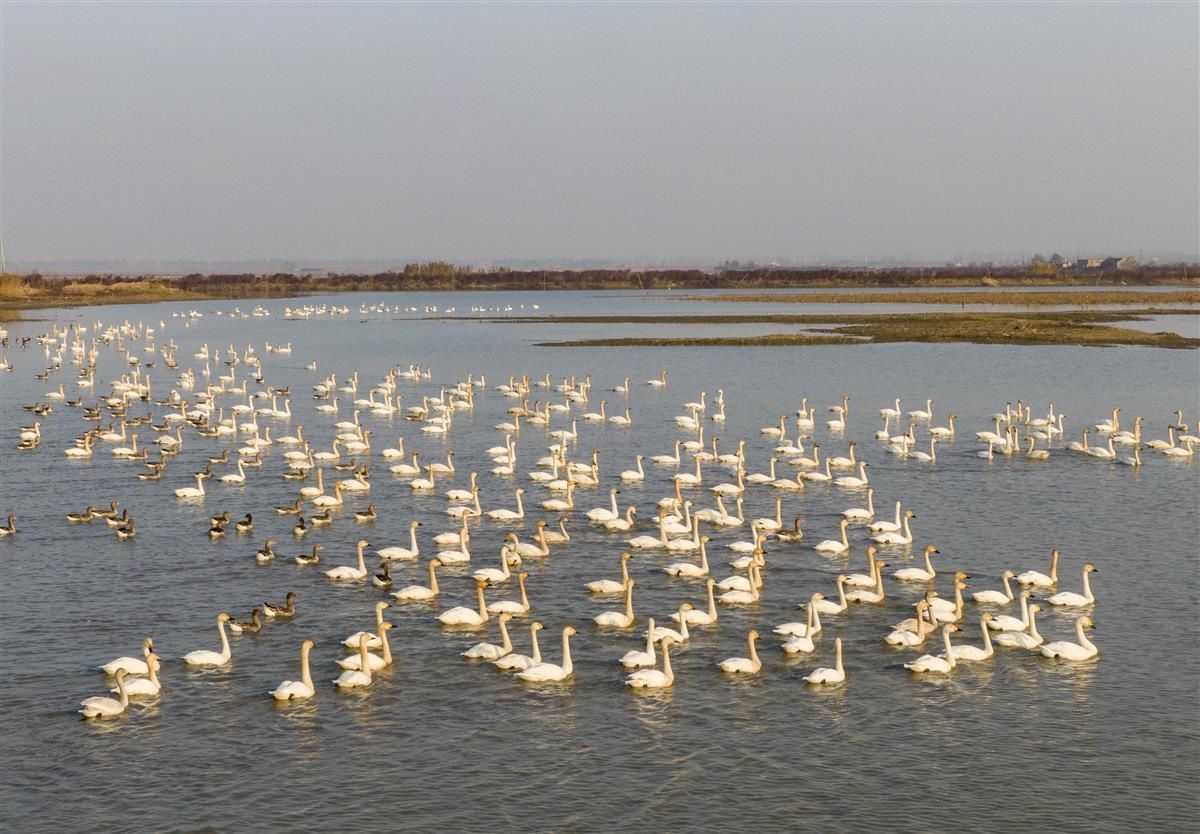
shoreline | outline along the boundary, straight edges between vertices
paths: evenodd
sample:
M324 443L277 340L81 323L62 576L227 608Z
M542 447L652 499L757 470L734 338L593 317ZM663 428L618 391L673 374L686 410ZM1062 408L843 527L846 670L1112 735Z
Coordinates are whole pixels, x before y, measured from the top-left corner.
M1139 267L1132 269L1061 270L1051 273L1026 267L959 267L871 269L777 269L712 272L682 269L642 270L576 270L478 271L446 265L433 264L370 275L328 275L320 277L286 274L188 275L179 277L107 275L56 277L3 275L0 279L0 311L142 303L264 300L362 292L396 292L657 291L722 290L723 294L710 300L812 303L884 303L883 293L842 293L837 290L880 289L912 297L913 303L948 303L919 298L933 293L904 293L916 289L977 289L972 293L948 293L948 297L970 296L969 303L987 303L988 296L1002 297L1007 289L1035 287L1050 293L1056 288L1085 287L1102 294L1104 287L1165 287L1200 288L1200 266L1188 264ZM803 290L831 290L823 295L752 295L754 290ZM1129 291L1106 291L1112 295L1122 295ZM1026 299L1029 304L1052 303Z

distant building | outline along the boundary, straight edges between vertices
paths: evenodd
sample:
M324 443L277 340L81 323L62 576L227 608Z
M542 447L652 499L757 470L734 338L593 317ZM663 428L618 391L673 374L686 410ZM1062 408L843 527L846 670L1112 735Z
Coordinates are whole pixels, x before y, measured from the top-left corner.
M1074 264L1075 268L1081 270L1093 270L1114 269L1118 267L1120 259L1113 257L1105 258L1081 258L1076 260Z

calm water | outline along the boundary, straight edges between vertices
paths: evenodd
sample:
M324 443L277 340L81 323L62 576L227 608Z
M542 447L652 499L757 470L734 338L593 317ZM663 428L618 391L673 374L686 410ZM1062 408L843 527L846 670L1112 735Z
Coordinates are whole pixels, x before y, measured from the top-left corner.
M16 372L0 376L3 457L0 514L17 513L19 535L0 541L0 652L5 710L0 828L9 831L320 829L399 830L801 830L1193 830L1200 782L1197 464L1147 452L1140 472L1055 449L1049 462L977 459L973 437L1008 400L1067 413L1067 440L1120 405L1123 423L1142 414L1147 438L1164 436L1174 408L1199 417L1197 353L1143 349L1023 348L961 345L836 346L795 349L544 349L538 339L602 336L620 328L431 321L422 315L357 314L363 301L417 306L540 305L540 313L646 312L651 302L621 294L530 294L337 297L351 315L296 321L216 317L234 303L203 303L189 327L171 304L34 313L57 323L165 322L154 343L175 339L182 371L201 344L256 346L269 384L292 387L292 421L266 420L278 437L302 424L315 449L327 448L335 421L352 418L348 402L337 417L313 413L310 386L328 373L359 372L361 397L393 365L428 364L432 380L398 383L407 407L473 373L488 377L472 412L459 412L447 440L430 439L411 421L362 414L374 444L371 497L350 497L335 523L297 544L272 506L292 501L297 484L280 478L282 448L272 446L241 489L208 482L205 502L178 501L170 494L212 455L241 444L185 434L184 450L159 482L135 480L141 465L114 461L104 445L90 462L69 461L61 451L84 426L78 410L56 405L37 452L15 453L16 427L34 419L20 408L65 381L72 398L74 366L37 382L46 362L41 346L8 350ZM1063 550L1060 589L1079 590L1081 565L1094 561L1099 662L1067 665L1014 649L946 676L913 677L901 667L916 651L888 649L880 640L926 587L890 583L888 602L827 618L815 653L791 659L779 652L771 626L803 616L796 606L817 589L832 596L837 572L865 570L865 530L854 526L848 557L822 557L811 544L835 536L839 511L864 503L864 495L819 484L784 498L784 518L802 518L804 542L770 544L763 600L755 606L722 608L719 626L694 629L690 646L674 655L674 691L650 695L627 692L615 659L643 639L593 626L591 617L620 603L588 598L582 582L617 575L625 535L589 527L582 512L607 503L607 490L637 455L671 452L683 403L724 388L729 422L716 432L725 452L747 439L747 471L766 471L773 443L758 432L807 400L819 408L814 440L836 455L853 439L867 460L881 516L900 498L917 512L913 548L886 548L891 564L917 563L922 545L937 544L943 596L955 567L970 572L972 589L999 588L1002 570L1046 569L1051 547ZM363 693L346 695L330 686L346 634L372 625L372 605L385 594L362 583L330 583L320 571L353 561L353 542L362 535L376 547L407 543L408 521L421 518L421 563L394 563L396 586L423 581L433 533L454 528L440 496L416 497L378 455L400 435L429 461L454 448L459 472L445 488L465 486L472 467L486 474L507 401L492 386L519 374L593 375L593 396L618 414L624 398L606 390L632 376L633 430L581 424L574 460L601 448L602 486L577 491L571 543L524 565L547 660L558 662L560 627L575 623L573 682L535 687L457 655L486 634L441 629L433 619L439 609L472 602L468 570L493 566L505 531L529 535L541 509L519 524L474 523L471 568L443 569L440 601L389 608L396 664ZM72 710L108 685L95 665L137 651L149 633L164 659L164 694L114 721L82 722ZM939 445L937 465L901 460L877 447L878 412L900 396L907 411L934 399L935 425L957 412L959 439ZM227 609L237 616L292 589L300 595L297 618L233 640L233 663L218 671L187 671L176 658L196 648L218 648L214 614ZM638 616L663 619L684 600L703 601L703 584L662 576L667 557L642 553L632 560ZM484 509L513 506L513 487L526 485L531 507L547 496L524 477L550 441L541 429L524 428L516 479L480 474ZM68 525L63 513L111 500L127 505L140 523L136 540L118 543L104 524ZM317 697L301 705L275 705L265 692L298 674L298 646L311 637ZM621 485L620 501L650 518L674 471L654 466L643 485ZM747 629L762 630L763 674L741 680L722 675L714 664L744 651ZM845 640L846 684L816 691L800 680L813 667L830 664L835 635ZM254 534L209 541L206 518L221 511L256 514ZM322 565L301 569L287 558L259 567L252 554L270 534L286 558L322 542ZM714 576L728 576L726 544L749 534L706 527ZM1038 619L1046 639L1073 639L1074 614L1047 610ZM852 398L846 435L827 432L825 405ZM775 489L750 487L746 516L774 515ZM102 349L96 390L128 368L111 345ZM159 358L152 371L156 398L176 384ZM963 642L978 643L978 609L969 603ZM518 652L528 650L527 619L516 618L511 629ZM379 521L357 525L349 510L379 504ZM42 333L47 320L10 324L11 336ZM291 357L265 354L263 341L293 344ZM731 479L728 469L706 468L706 486ZM676 303L671 312L717 312L712 305ZM665 391L640 383L669 369ZM693 492L697 507L714 503L704 488Z

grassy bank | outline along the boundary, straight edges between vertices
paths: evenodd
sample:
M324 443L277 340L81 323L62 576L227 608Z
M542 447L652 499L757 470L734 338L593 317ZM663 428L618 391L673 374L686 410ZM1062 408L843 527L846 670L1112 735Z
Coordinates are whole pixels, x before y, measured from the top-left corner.
M817 326L819 333L784 333L753 336L658 337L598 339L539 342L539 346L567 347L738 346L782 346L911 342L924 343L971 343L975 344L1111 346L1126 345L1181 349L1200 349L1200 340L1166 332L1155 333L1117 326L1121 322L1141 320L1158 310L1130 310L1102 312L1074 311L1021 314L995 313L959 313L811 316L596 317L605 321L589 321L584 317L529 319L520 321L546 323L621 323L706 325L723 324L784 323Z
M280 273L267 275L241 274L40 276L4 276L0 283L0 310L70 305L271 298L350 292L535 291L602 291L725 290L730 300L782 300L776 296L757 298L739 291L759 289L916 288L1139 285L1152 286L1200 286L1195 265L1148 266L1131 269L1062 270L1050 274L1023 267L969 267L862 269L835 268L716 271L676 269L491 270L466 268L442 263L412 264L402 270L368 274L299 275ZM800 296L794 300L870 303L880 299L847 297L837 292L821 296ZM912 301L928 303L959 303L927 301L912 293Z

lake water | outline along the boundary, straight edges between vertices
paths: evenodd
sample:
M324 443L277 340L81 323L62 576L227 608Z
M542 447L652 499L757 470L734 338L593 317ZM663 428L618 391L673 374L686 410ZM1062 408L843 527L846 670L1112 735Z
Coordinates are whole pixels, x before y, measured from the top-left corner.
M310 387L328 374L359 374L361 397L394 365L431 367L430 380L397 383L406 408L472 374L488 380L443 440L423 435L417 422L362 413L373 443L370 498L351 496L333 524L295 542L291 518L272 511L296 496L275 444L242 488L207 482L204 502L172 497L211 456L242 444L184 432L184 447L159 482L136 480L141 464L115 461L104 444L90 461L70 461L61 452L86 427L79 410L56 402L37 451L15 452L17 427L35 419L21 408L64 383L76 397L72 364L43 382L44 347L8 348L15 372L0 375L0 515L17 514L18 535L0 541L0 665L5 709L0 829L16 832L151 830L708 830L1194 831L1200 818L1200 693L1197 463L1146 451L1140 470L1066 452L1056 440L1049 462L977 458L974 434L1016 400L1065 412L1068 441L1120 405L1123 426L1142 415L1146 439L1163 437L1177 407L1189 422L1200 416L1197 353L1149 349L897 344L790 348L548 349L537 340L647 334L641 327L437 321L423 307L513 306L512 314L657 313L661 304L624 293L351 295L262 303L272 317L232 319L233 301L42 311L7 325L13 339L70 323L163 322L153 344L175 341L181 372L201 345L257 349L269 385L292 387L292 420L262 420L279 437L302 425L315 450L329 448L335 421L352 418L345 394L337 417L315 412ZM583 581L616 576L625 538L586 522L637 455L671 452L683 403L724 390L728 423L706 427L727 453L745 438L748 472L765 472L775 442L759 432L807 401L818 408L813 438L826 454L845 454L850 439L868 462L881 518L900 500L916 511L913 546L880 551L892 565L919 564L923 545L938 545L936 588L947 597L955 568L970 573L971 591L999 587L1002 570L1047 570L1051 547L1063 551L1059 589L1079 590L1082 564L1093 561L1098 661L1072 665L1013 648L948 675L914 676L901 666L920 652L887 648L880 638L910 611L927 584L888 582L888 601L827 617L814 654L785 657L771 627L803 616L796 606L818 590L833 598L837 573L865 571L866 528L852 526L848 557L820 556L811 545L836 535L839 512L864 503L862 493L819 484L783 497L783 519L802 518L802 543L769 542L762 601L722 608L718 626L694 629L689 646L673 653L675 688L655 695L626 691L616 657L641 645L644 617L662 620L683 601L703 602L703 583L664 577L658 550L632 559L638 627L627 632L594 627L590 618L621 603L582 592ZM573 460L600 449L601 487L577 490L569 544L523 564L547 660L559 662L561 627L575 624L573 680L534 686L457 654L497 629L467 632L439 627L436 612L473 601L469 570L494 566L506 531L528 540L547 494L525 477L551 441L541 428L522 428L517 478L487 474L509 401L493 388L513 375L592 376L592 403L619 414L626 399L609 389L632 377L632 429L581 423ZM364 582L330 583L321 571L351 561L360 535L377 547L406 543L409 520L420 519L421 561L393 564L396 586L425 581L433 534L454 528L440 493L416 496L379 455L401 435L430 462L455 450L455 488L479 470L483 509L514 506L513 488L527 487L524 523L473 522L471 566L441 570L442 597L434 604L396 604L387 611L396 663L367 690L349 695L332 687L345 635L373 625L373 604L387 595ZM72 710L109 687L97 664L137 652L147 634L163 657L164 693L115 720L84 722ZM958 438L939 445L936 465L891 456L873 437L895 396L907 411L934 399L934 425L957 413ZM218 670L188 671L178 658L189 650L218 647L216 612L245 618L254 605L298 592L297 618L233 640L233 663ZM639 507L639 533L654 533L654 502L671 492L671 467L648 467L644 485L620 485L619 505ZM112 500L128 507L140 526L136 539L120 543L103 523L69 525L63 514ZM311 637L315 699L277 706L265 693L298 673L298 645ZM736 679L715 668L721 658L744 654L747 630L761 630L762 674ZM818 690L801 681L813 667L831 665L834 636L844 639L847 683ZM209 540L207 518L222 511L255 514L254 533ZM749 535L704 525L715 577L729 576L727 543ZM1075 611L1043 610L1037 624L1047 640L1074 639ZM350 315L284 320L284 307L326 302L350 305ZM150 361L156 399L177 387L176 375L134 341L131 354ZM112 344L100 349L96 391L130 368ZM773 516L777 490L749 487L746 517ZM847 432L830 434L826 406L851 397ZM417 313L360 315L360 303L416 306ZM977 644L979 607L969 602L960 641ZM252 556L269 535L284 558L260 567ZM323 543L322 565L298 568L289 557ZM671 302L671 314L723 312L707 302ZM528 651L528 618L511 621L517 651ZM379 505L379 521L359 525L349 510ZM705 467L705 487L733 478L728 467ZM293 344L290 357L265 353L263 343ZM714 505L710 491L690 490L697 507ZM665 390L642 384L668 369ZM190 321L171 315L190 308L206 314ZM837 313L888 310L838 305Z

